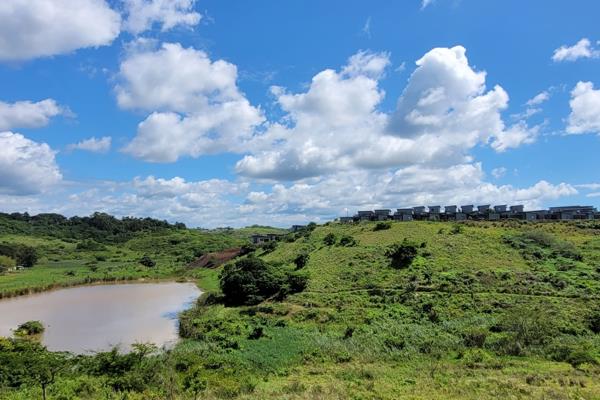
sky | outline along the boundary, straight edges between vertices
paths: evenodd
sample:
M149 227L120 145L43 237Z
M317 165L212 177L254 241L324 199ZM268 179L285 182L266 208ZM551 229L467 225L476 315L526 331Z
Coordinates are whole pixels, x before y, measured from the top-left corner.
M364 209L463 204L523 204L529 209L572 204L600 206L600 51L599 2L591 0L487 0L327 0L77 0L5 0L0 3L0 212L57 213L69 216L105 212L120 216L154 217L197 227L264 225L284 226L312 221L323 222Z

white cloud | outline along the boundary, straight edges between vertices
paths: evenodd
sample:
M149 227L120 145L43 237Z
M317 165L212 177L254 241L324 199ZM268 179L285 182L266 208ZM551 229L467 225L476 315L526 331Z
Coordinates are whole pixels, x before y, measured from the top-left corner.
M530 128L523 120L506 128L500 114L508 105L508 95L499 85L487 92L485 86L485 73L475 71L469 65L463 48L458 46L450 49L444 48L433 49L420 59L399 101L395 113L386 114L376 110L386 94L378 86L389 63L389 54L361 52L350 58L340 72L328 69L315 75L307 92L292 95L280 87L271 88L279 105L287 114L278 122L271 123L263 134L256 135L248 145L248 154L235 165L237 172L248 177L282 180L294 180L324 174L361 168L371 169L401 167L417 164L441 166L448 166L471 161L470 151L475 145L489 143L498 152L535 141L539 127Z
M372 19L370 15L365 22L365 23L361 31L363 35L367 37L367 38L371 38L371 23Z
M425 8L434 3L434 0L422 0L421 3L421 10L425 9Z
M526 104L528 106L536 106L541 104L547 101L550 97L550 93L547 91L543 91L538 94L532 98L527 101Z
M579 81L571 93L571 98L570 102L571 112L568 118L567 129L567 133L574 134L595 133L600 134L600 90L595 90L592 82L583 82Z
M77 143L71 144L67 146L67 150L81 150L88 151L96 153L105 153L109 151L111 146L112 138L110 137L103 137L98 139L94 137L92 137L81 141Z
M496 134L491 143L491 147L498 152L503 152L511 148L517 148L525 144L530 144L536 141L539 131L540 126L529 127L525 122L521 121Z
M127 17L124 23L124 29L134 34L138 34L151 29L155 24L160 25L161 31L167 31L177 26L184 26L191 27L197 25L201 19L201 14L194 11L194 0L123 0Z
M42 192L61 181L62 177L55 160L55 153L47 144L34 142L17 133L7 131L0 133L0 174L0 194L7 195L26 195Z
M0 130L7 130L17 128L37 128L45 126L49 123L50 118L63 114L70 114L69 110L58 105L54 99L46 99L38 102L24 101L18 101L14 103L8 103L0 101Z
M121 19L119 14L111 9L105 0L2 0L0 4L0 55L0 61L18 61L67 53L82 48L108 45L119 35Z
M552 58L554 62L570 61L574 61L580 58L596 58L600 57L600 50L593 47L589 39L583 38L574 45L572 46L568 46L564 45L554 51Z
M119 105L123 108L140 109L154 112L139 124L137 135L124 149L133 156L155 162L172 162L185 155L195 157L205 154L243 149L244 141L251 137L254 127L263 121L262 112L251 105L237 87L237 66L222 60L211 61L206 53L192 48L184 48L180 45L166 43L156 50L145 46L134 48L121 64L119 76L120 81L115 89Z
M494 178L499 179L505 176L507 172L507 169L504 167L500 167L492 169L491 173Z

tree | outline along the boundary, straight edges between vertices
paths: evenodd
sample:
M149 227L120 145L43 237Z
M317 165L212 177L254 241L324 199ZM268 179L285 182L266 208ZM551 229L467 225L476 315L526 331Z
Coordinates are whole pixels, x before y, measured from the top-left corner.
M391 266L397 269L406 268L410 266L418 253L416 245L409 242L405 239L402 243L397 243L393 245L387 250L385 254L391 261Z
M280 268L275 267L256 257L251 257L239 260L234 264L230 264L226 265L220 275L220 286L225 298L226 302L233 305L256 304L278 293L281 289L286 281L286 276Z
M296 271L305 267L309 260L309 254L304 252L296 256L294 260L294 264L296 265Z
M332 233L330 233L326 235L323 240L325 245L330 246L334 245L336 242L336 238L334 234Z
M150 268L154 267L156 265L155 261L151 259L148 255L144 255L140 260L139 262L143 265Z

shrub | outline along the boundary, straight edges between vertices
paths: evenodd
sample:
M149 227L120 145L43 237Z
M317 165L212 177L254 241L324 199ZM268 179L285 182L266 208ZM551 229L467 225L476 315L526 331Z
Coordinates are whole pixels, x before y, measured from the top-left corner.
M460 234L464 232L464 226L460 224L454 224L451 229L450 232L452 234L457 235L455 234Z
M36 335L43 333L45 329L43 325L40 321L28 321L18 326L18 327L15 333L19 335L29 336Z
M336 238L334 234L333 233L329 233L324 237L323 241L325 245L330 246L334 245L336 242Z
M277 242L273 240L272 240L263 245L262 248L265 253L271 252L275 250L277 246Z
M597 309L592 312L588 319L588 324L591 331L596 334L600 334L600 309Z
M556 324L556 319L542 307L522 306L515 307L504 315L500 322L500 330L509 334L505 347L508 349L519 349L519 351L509 351L508 353L512 355L519 355L525 347L547 344L558 332Z
M309 260L309 255L310 254L302 252L304 253L301 253L294 259L294 263L296 267L296 271L305 267Z
M485 344L487 338L488 332L486 329L480 328L473 328L463 333L463 340L466 347L473 347L482 348Z
M402 243L395 244L388 248L385 254L391 261L391 265L393 268L400 269L409 267L418 253L417 246L409 242L405 239Z
M250 254L255 252L257 248L254 244L247 243L243 245L240 250L240 255L245 255Z
M593 347L589 342L578 339L568 338L561 338L552 343L549 350L551 359L555 361L566 362L570 364L575 368L578 368L585 363L594 365L599 364L593 355Z
M13 259L16 261L17 265L21 265L27 268L33 267L37 263L38 257L37 251L32 247L20 244L13 245L9 244L0 244L0 254Z
M373 231L387 230L391 228L391 223L389 222L379 222L374 226Z
M14 259L7 256L0 255L0 273L2 273L16 266L16 262Z
M139 263L145 266L150 268L155 266L156 265L155 261L151 259L148 255L144 255L139 261Z
M353 247L357 245L357 241L354 238L354 237L347 235L345 235L341 237L339 243L340 246L349 247Z
M226 265L220 275L220 287L225 297L225 301L232 305L249 305L256 304L278 293L286 282L286 276L280 269L275 267L256 257L247 258L239 260L233 264Z
M289 293L296 293L301 292L307 288L308 282L308 275L304 273L298 272L295 272L288 274L287 282L289 287Z

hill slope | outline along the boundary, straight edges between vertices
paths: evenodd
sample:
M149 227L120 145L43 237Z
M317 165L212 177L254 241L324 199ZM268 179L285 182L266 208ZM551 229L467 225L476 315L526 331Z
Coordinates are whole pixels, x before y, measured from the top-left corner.
M596 332L600 300L600 229L592 224L473 223L454 225L443 223L417 222L390 224L377 230L375 222L356 225L330 224L292 242L281 242L274 251L257 254L270 263L291 266L299 254L308 254L308 262L303 269L310 277L307 289L282 301L266 301L256 306L236 307L203 304L185 315L182 322L185 335L197 340L187 343L191 352L198 352L197 343L210 344L210 353L201 353L222 368L211 379L216 392L231 385L226 370L253 388L247 398L441 398L473 399L490 398L600 398L598 362L600 337ZM417 254L409 268L393 269L385 252L392 244L405 241L416 245ZM334 236L335 244L325 245ZM245 392L241 383L237 390Z

